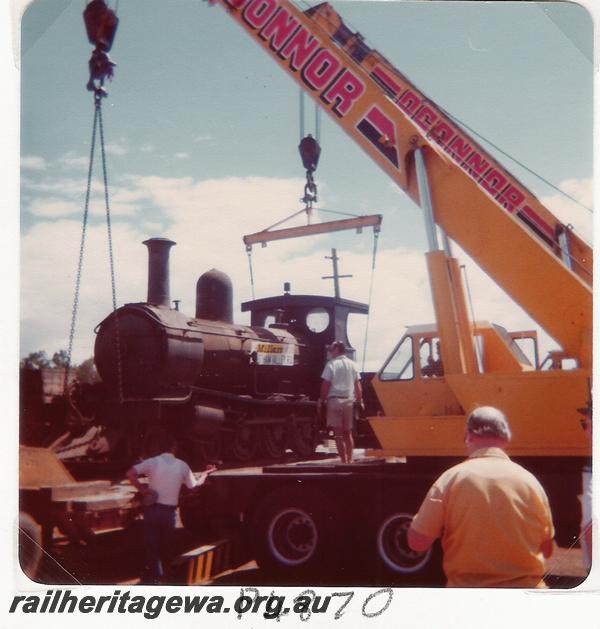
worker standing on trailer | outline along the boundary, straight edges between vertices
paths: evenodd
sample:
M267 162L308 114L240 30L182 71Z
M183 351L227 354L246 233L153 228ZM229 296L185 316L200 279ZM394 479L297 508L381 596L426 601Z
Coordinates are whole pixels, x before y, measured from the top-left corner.
M354 443L352 433L355 401L363 408L362 389L358 369L354 361L347 357L345 344L341 341L334 341L329 348L331 357L327 363L321 375L322 381L319 403L320 407L326 403L327 426L333 429L337 449L343 463L352 463Z
M467 422L465 440L469 454L468 459L444 472L431 487L408 531L408 544L415 552L424 552L440 536L444 555L443 565L449 587L519 587L523 588L544 587L545 559L551 556L553 548L554 527L546 493L535 477L521 466L511 461L505 451L511 439L511 432L506 418L502 412L492 407L478 407L469 415Z
M215 465L208 465L197 481L186 462L175 457L176 441L172 435L166 434L161 441L162 453L158 456L147 459L131 467L127 473L127 478L140 493L144 504L144 530L145 564L141 579L142 583L154 584L159 583L163 575L161 557L172 543L175 526L175 517L182 484L191 489L204 483L209 473L216 470ZM138 478L142 475L148 476L148 485L143 485Z

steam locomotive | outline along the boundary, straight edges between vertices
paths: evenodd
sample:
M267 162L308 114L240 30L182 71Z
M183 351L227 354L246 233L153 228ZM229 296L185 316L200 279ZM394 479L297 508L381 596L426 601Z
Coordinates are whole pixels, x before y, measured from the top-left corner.
M348 347L347 324L350 313L368 313L368 305L340 298L291 294L287 283L282 295L242 303L242 312L250 312L250 326L233 323L232 284L225 274L214 269L202 275L197 282L195 316L191 317L172 307L169 294L169 253L174 242L165 238L153 238L144 242L149 252L148 294L147 303L129 303L116 310L98 325L94 353L95 362L106 392L96 420L102 427L101 434L90 446L88 454L102 456L126 453L128 458L147 455L156 451L157 436L166 429L174 433L186 457L194 463L227 459L245 462L256 458L279 459L288 449L305 458L313 454L324 426L317 409L321 373L327 357L327 346L335 340L343 340Z

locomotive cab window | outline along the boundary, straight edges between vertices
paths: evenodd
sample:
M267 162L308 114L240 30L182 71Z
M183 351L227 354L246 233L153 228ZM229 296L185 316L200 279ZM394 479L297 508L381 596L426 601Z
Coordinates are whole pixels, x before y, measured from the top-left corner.
M395 380L410 380L414 378L414 365L413 344L412 337L406 336L401 341L388 360L379 374L380 380L384 381Z
M322 333L329 327L330 317L328 311L323 308L314 308L307 313L306 320L306 326L311 332L318 333Z

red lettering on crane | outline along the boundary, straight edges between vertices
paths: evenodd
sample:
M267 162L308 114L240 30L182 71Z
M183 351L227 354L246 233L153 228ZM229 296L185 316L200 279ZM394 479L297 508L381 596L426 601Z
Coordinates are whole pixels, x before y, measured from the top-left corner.
M490 166L489 162L482 157L478 152L474 152L467 160L462 167L468 170L469 174L483 176Z
M341 67L341 62L333 53L328 50L323 48L307 63L302 72L303 78L308 85L317 90L322 90L330 83Z
M402 95L398 103L398 104L401 109L407 113L412 115L416 112L422 101L420 97L416 93L409 89Z
M447 150L455 161L459 164L461 164L473 150L471 144L467 143L461 135L457 135L448 146Z
M415 122L424 130L428 130L434 123L438 119L439 115L430 107L428 105L424 105L418 112L414 117Z
M242 15L245 21L251 26L256 29L263 27L273 15L278 6L276 0L252 0L245 8Z
M439 120L429 134L436 143L442 146L446 146L455 135L456 133L455 129L443 120Z
M280 56L284 59L290 59L289 65L292 70L296 71L304 65L320 45L320 41L316 37L312 36L306 28L302 27L294 34L280 52Z
M505 208L509 213L513 213L516 207L520 206L525 201L525 194L512 184L497 198L497 202Z
M341 116L345 115L350 111L355 101L365 92L365 84L349 70L344 70L343 72L322 96L323 100L328 103L335 101L333 108L334 112Z
M280 8L271 20L264 27L258 34L264 40L269 41L270 45L274 50L278 50L282 47L299 25L299 21L295 17L291 16L287 10Z
M506 177L496 169L492 168L485 176L481 182L481 186L493 196L497 195L499 193L505 188L508 181Z

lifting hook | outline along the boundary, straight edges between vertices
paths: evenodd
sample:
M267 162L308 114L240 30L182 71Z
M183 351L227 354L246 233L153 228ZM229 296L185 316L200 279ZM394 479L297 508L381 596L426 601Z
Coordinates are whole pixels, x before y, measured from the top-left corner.
M119 21L114 11L107 5L105 0L91 0L87 5L83 13L84 21L89 41L95 48L89 61L90 78L86 86L88 90L95 92L97 98L108 95L103 86L106 78L111 79L113 75L113 69L116 65L110 58L108 54L114 39Z
M312 208L312 203L317 201L317 187L313 178L313 174L317 166L321 150L319 142L309 134L302 139L299 145L299 150L304 168L306 169L306 176L307 182L304 188L304 196L301 200L305 203L307 211Z

